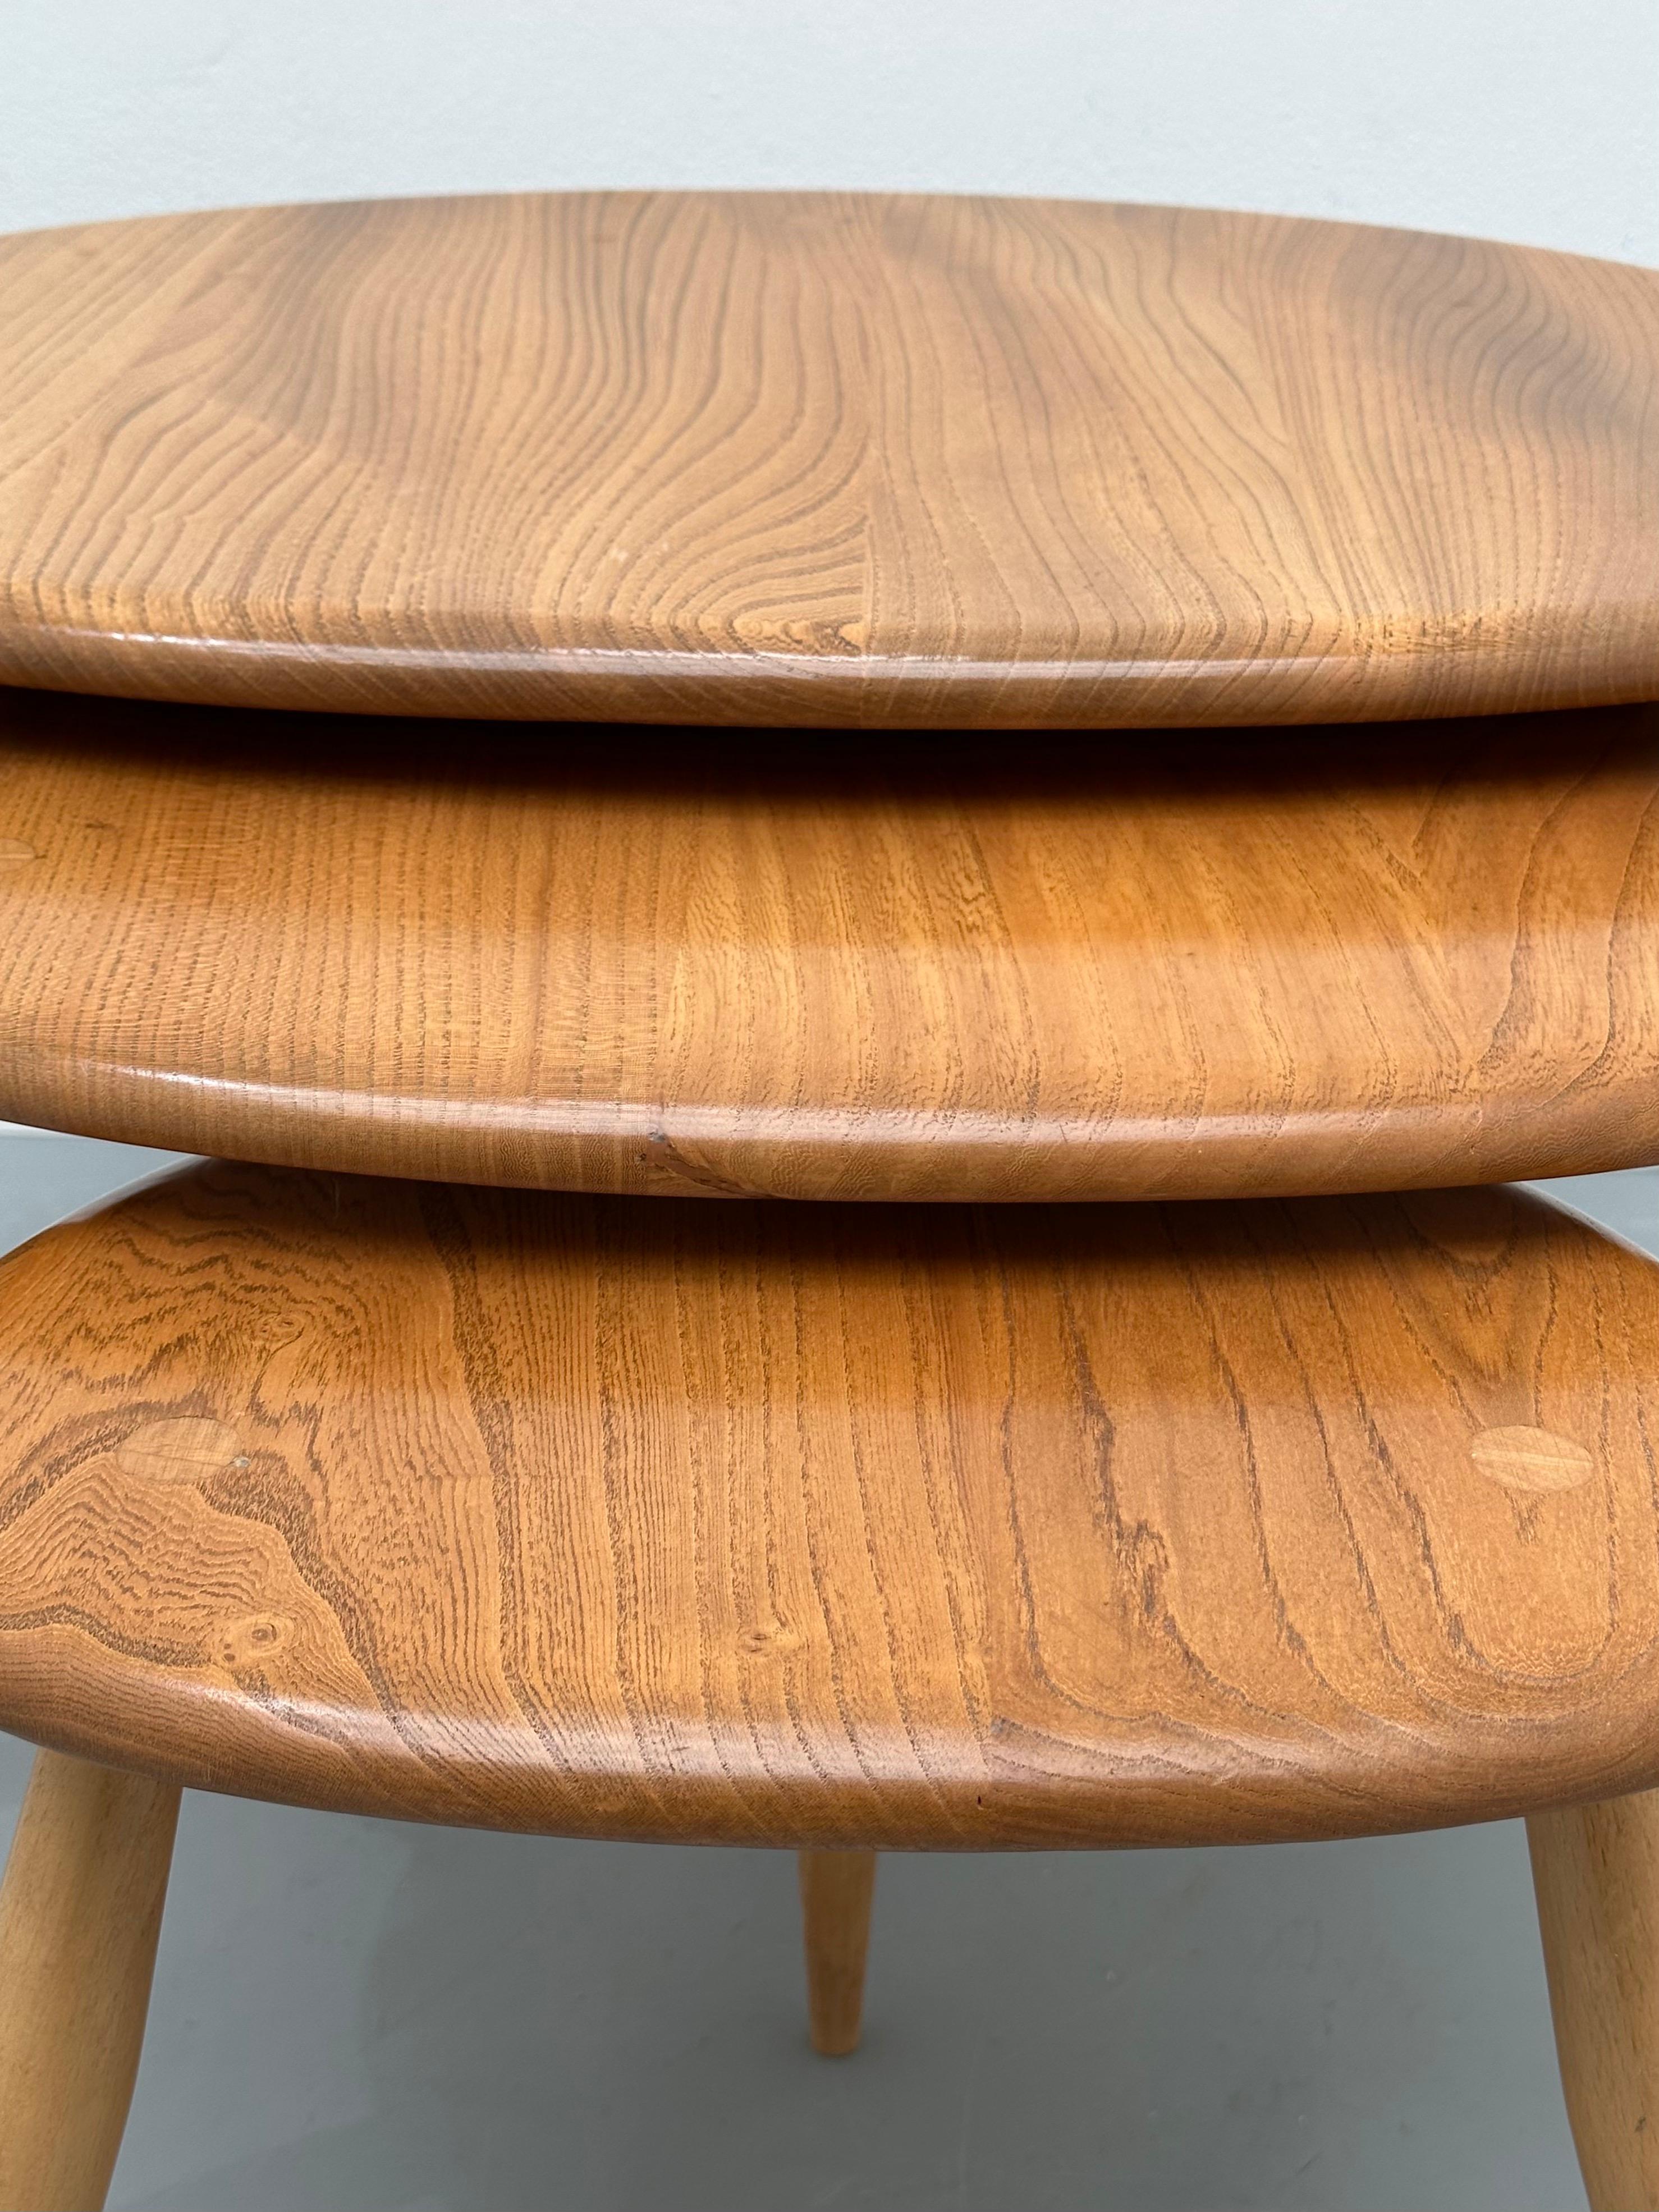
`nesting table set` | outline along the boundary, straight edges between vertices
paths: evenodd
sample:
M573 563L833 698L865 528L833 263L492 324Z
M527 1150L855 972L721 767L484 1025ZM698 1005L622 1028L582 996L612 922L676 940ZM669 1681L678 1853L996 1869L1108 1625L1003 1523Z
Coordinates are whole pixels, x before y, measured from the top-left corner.
M799 1850L814 2042L854 2045L877 1851L1324 1838L1527 1814L1568 2111L1596 2207L1659 2206L1659 1271L1513 1181L1659 1160L1659 276L1526 249L1309 222L1079 204L818 196L593 194L266 210L109 224L0 240L0 1115L216 1157L49 1232L0 1265L0 1724L41 1745L0 1899L0 2204L100 2205L133 2087L181 1787L495 1829Z

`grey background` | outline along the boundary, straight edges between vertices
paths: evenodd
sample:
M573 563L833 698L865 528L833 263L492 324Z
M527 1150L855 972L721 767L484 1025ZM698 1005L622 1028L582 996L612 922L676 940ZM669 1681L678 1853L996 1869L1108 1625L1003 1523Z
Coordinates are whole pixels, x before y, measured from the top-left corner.
M817 2060L805 2044L793 1863L784 1853L586 1844L418 1828L187 1795L135 2107L110 2203L119 2212L1187 2212L1234 2206L1293 2212L1556 2212L1583 2203L1556 2076L1522 1831L1518 1824L1342 1844L1127 1854L884 1857L878 1881L864 2050L850 2061ZM171 1157L0 1127L0 1249ZM1659 1170L1540 1186L1659 1255ZM0 1735L0 1844L9 1835L31 1754Z
M0 4L0 230L196 205L392 192L608 185L801 185L1041 193L1231 205L1471 232L1632 259L1659 261L1659 11L1651 0L61 0Z
M792 1865L777 1854L592 1846L422 1830L191 1796L185 1802L143 2070L111 2204L149 2212L501 2212L532 2206L643 2212L871 2207L887 2212L1082 2212L1082 2208L1496 2208L1536 2212L1582 2204L1552 2054L1522 1832L1515 1826L1336 1846L1095 1856L884 1860L878 1891L866 2050L852 2062L816 2062L804 2043ZM23 7L0 9L0 230L216 204L392 192L595 185L804 185L1030 192L1189 201L1468 231L1659 264L1659 8L1648 0L1519 9L1492 0L887 1L568 0L161 0ZM0 1245L125 1180L156 1156L0 1128ZM1659 1176L1585 1178L1577 1200L1659 1252ZM29 1753L0 1738L0 1833L9 1832Z

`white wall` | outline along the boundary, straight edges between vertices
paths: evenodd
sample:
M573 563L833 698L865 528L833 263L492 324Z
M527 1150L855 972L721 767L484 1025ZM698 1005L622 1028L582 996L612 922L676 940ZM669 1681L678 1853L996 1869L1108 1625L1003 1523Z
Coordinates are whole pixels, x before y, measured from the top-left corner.
M1659 264L1659 0L0 0L0 229L212 204L438 191L588 185L796 185L985 191L1193 201L1480 233Z

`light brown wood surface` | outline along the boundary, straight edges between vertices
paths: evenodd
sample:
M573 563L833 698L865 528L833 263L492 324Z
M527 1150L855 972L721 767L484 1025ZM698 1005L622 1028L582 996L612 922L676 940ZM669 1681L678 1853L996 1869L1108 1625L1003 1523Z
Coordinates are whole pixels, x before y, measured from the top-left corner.
M726 738L720 760L690 763L669 734L568 732L520 744L486 728L261 719L11 691L0 711L0 1115L102 1136L296 1164L506 1183L809 1198L1108 1198L1395 1187L1613 1169L1659 1157L1659 709L1473 721L1419 732L1278 732L1271 753L1233 769L1211 738L1125 739L1109 761L1054 738L1038 760L1012 760L994 738L884 761L878 741Z
M1647 1792L1624 1799L1534 1814L1527 1823L1565 2100L1593 2212L1652 2212L1659 2204L1659 1793Z
M530 196L194 213L0 240L0 678L64 688L349 710L729 723L1016 726L1322 721L1589 704L1659 696L1659 275L1515 246L1288 218L1070 203L761 193Z
M1659 1774L1659 1273L1543 1202L1504 1191L1211 1206L983 1208L709 1206L494 1193L217 1165L43 1238L0 1266L0 1726L198 1785L373 1813L578 1834L799 1845L1047 1846L1327 1836L1462 1821L1648 1786Z
M823 2057L848 2056L859 2047L877 1856L868 1850L806 1850L798 1855L808 1994L809 2029L814 2048Z
M177 1787L44 1751L36 1757L0 1891L0 2203L10 2212L99 2212L116 2161L140 2056L179 1808Z

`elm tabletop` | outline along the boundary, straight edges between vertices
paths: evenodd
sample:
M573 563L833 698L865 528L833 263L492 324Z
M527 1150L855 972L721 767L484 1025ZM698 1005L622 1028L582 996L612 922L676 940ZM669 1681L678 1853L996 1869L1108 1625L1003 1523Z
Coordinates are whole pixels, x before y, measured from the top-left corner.
M180 215L0 240L0 680L241 704L537 718L936 726L1310 722L1606 703L1659 696L1659 275L1633 268L1492 243L1273 216L1040 201L757 193L584 194L398 201Z
M1230 736L1045 742L1024 759L995 738L896 753L879 738L726 738L714 754L660 732L326 720L0 693L0 1115L92 1134L295 1164L517 1184L808 1198L1127 1198L1383 1188L1611 1169L1655 1157L1659 1127L1659 709L1619 709L1391 729L1275 732L1272 752L1241 761Z

